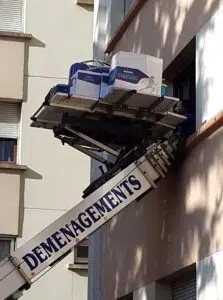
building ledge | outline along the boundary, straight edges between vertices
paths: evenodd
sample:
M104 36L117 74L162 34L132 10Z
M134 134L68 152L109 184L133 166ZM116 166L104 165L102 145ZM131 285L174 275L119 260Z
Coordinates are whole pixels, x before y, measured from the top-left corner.
M221 127L223 126L223 110L216 115L208 121L203 124L198 130L187 139L186 144L186 148L187 150L191 150L193 148L198 144L204 140L216 131Z
M0 102L4 102L15 103L22 103L23 101L23 99L21 98L4 98L0 97Z
M19 170L24 171L28 168L27 167L26 165L22 165L11 163L0 163L0 169L4 169Z
M76 4L82 6L94 6L94 0L76 0Z
M82 270L88 270L88 264L68 264L67 267L67 269L71 271Z
M123 21L115 32L114 35L108 43L106 49L105 48L105 53L110 54L113 50L122 37L125 32L142 7L145 4L147 0L137 0L133 6L131 8Z
M4 31L0 31L0 38L2 37L6 37L19 39L26 40L30 40L32 39L32 35L30 34L19 32L14 32Z

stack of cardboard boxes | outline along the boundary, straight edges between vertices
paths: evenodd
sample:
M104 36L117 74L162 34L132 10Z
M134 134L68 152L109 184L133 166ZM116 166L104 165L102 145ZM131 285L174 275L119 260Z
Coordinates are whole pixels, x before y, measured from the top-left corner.
M81 63L73 64L70 69L69 80L70 94L72 95L95 99L96 100L102 100L115 89L125 90L127 91L134 90L138 93L153 95L159 97L161 94L163 59L158 58L147 55L121 51L112 56L111 66L101 66L97 67L86 63Z

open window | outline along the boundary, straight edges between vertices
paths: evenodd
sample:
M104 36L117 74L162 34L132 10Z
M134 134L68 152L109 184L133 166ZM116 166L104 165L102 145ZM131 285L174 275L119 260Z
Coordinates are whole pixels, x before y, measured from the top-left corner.
M182 134L186 139L196 131L196 116L196 82L195 78L196 70L195 58L196 52L196 43L194 38L180 53L167 68L164 72L163 77L164 77L168 87L167 90L169 95L180 99L179 105L175 108L174 112L188 116L187 117L187 121L183 124L183 130Z
M0 102L0 163L6 162L9 163L16 163L17 161L17 147L19 135L19 131L20 111L20 105L16 103Z

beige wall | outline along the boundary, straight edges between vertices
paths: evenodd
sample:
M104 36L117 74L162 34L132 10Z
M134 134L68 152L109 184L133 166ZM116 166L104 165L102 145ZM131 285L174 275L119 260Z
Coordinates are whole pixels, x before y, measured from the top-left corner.
M220 5L221 0L165 0L147 0L147 1L141 10L131 24L114 50L114 52L121 50L131 51L144 53L164 58L164 70L169 64L173 60L195 35L198 31Z
M59 0L38 0L28 0L26 4L26 31L32 34L33 38L26 49L25 82L25 88L24 101L22 105L21 129L21 145L20 162L28 166L26 173L24 196L24 218L22 224L22 238L17 240L17 246L20 246L68 210L81 201L82 192L88 185L90 181L90 159L86 156L68 146L62 146L61 142L54 138L53 132L42 129L30 128L30 118L40 106L49 90L55 85L68 83L69 68L72 63L92 58L92 37L93 7L83 7L76 5L74 0L63 1ZM74 263L74 253L72 253L42 278L23 296L23 300L49 299L47 300L64 299L71 300L76 299L87 300L87 271L81 273L68 270L66 265Z
M158 189L152 192L139 202L135 202L107 224L102 230L102 254L101 275L102 299L113 300L129 292L137 289L193 263L198 260L215 252L223 249L223 240L222 236L223 226L223 190L222 186L223 178L222 170L223 166L222 152L223 142L223 127L192 151L184 161L179 161L173 167L166 179L160 182Z
M20 39L5 37L0 36L0 58L1 62L0 83L0 98L7 98L21 101L23 97L23 89L24 67L24 56L25 42Z
M28 0L26 7L26 31L30 33L34 36L30 44L29 50L27 54L29 56L28 69L26 71L26 75L38 77L47 77L58 78L58 82L61 78L66 79L68 76L69 68L72 63L77 61L88 60L92 58L92 53L93 47L92 43L93 27L93 6L87 6L83 7L75 4L75 1L69 0L65 4L59 0L49 0L46 7L46 0L40 0L37 5L36 0Z
M0 213L0 235L14 235L14 236L18 235L19 229L19 218L20 208L23 208L23 197L24 179L23 175L24 172L20 170L16 170L0 168L0 208L1 206Z

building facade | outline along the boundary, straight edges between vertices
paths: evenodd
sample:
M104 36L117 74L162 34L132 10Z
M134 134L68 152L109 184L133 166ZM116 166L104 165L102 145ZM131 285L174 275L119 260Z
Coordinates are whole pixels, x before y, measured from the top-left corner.
M69 66L76 61L88 60L92 58L92 51L93 1L67 0L69 1L0 0L0 60L1 64L0 81L0 188L1 192L0 203L0 260L9 255L12 250L20 246L80 201L83 189L90 183L90 161L87 157L71 148L64 146L47 131L30 128L31 117L43 101L50 88L59 83L68 83ZM40 276L31 289L24 294L23 299L87 299L87 245L83 244L69 255L44 276Z
M112 54L121 50L147 54L163 58L164 62L163 76L168 84L168 93L181 99L195 116L194 133L192 132L186 142L185 151L173 165L165 179L159 183L158 188L139 201L132 204L112 219L90 238L90 265L94 266L89 273L89 299L94 300L132 299L137 300L192 300L223 299L223 245L222 230L223 226L222 209L223 205L222 180L223 110L221 98L221 68L223 64L223 4L221 0L137 0L127 5L126 1L97 0L95 4L94 41L94 58L109 59ZM125 7L130 7L126 14Z

